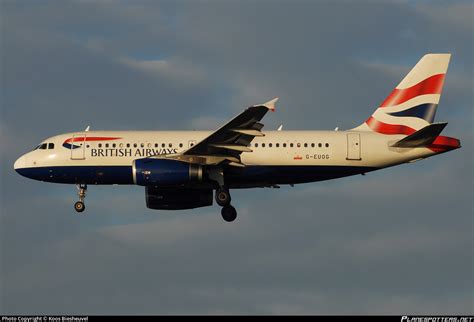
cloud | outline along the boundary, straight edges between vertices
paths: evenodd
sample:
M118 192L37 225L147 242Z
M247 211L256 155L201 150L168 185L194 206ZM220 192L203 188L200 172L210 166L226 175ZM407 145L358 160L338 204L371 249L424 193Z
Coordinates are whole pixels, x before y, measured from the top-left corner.
M125 65L137 70L160 78L164 76L175 82L180 84L180 86L191 86L198 87L200 83L208 81L204 72L186 62L182 62L170 59L171 60L160 59L162 60L139 60L125 57L118 60Z
M197 130L210 130L215 129L220 126L221 126L227 122L227 120L221 119L216 117L212 117L202 116L191 120L189 128Z
M146 2L72 2L66 3L2 2L1 137L2 166L0 311L6 314L108 314L164 314L169 313L236 314L382 314L419 313L447 314L472 313L473 286L472 247L473 136L472 113L473 29L469 3L368 2L283 2L274 7L262 2L214 3L209 4ZM239 213L237 221L229 225L221 220L218 207L168 212L145 209L143 187L89 187L86 215L73 214L75 187L29 181L13 172L11 166L16 157L48 136L90 126L94 129L214 129L246 107L280 95L277 112L265 117L265 129L273 129L283 122L285 129L314 129L351 128L364 120L424 53L433 51L454 52L437 118L451 122L445 133L460 137L464 148L434 158L361 176L279 189L233 190L232 196Z

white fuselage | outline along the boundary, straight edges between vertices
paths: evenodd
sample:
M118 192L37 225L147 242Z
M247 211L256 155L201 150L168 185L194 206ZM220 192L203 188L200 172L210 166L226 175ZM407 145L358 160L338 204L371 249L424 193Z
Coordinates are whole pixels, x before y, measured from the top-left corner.
M415 159L427 157L436 153L427 148L408 149L390 148L389 144L395 142L404 136L391 136L387 141L387 136L369 132L325 131L266 131L265 137L255 138L250 146L252 152L242 153L242 163L249 165L286 165L290 166L309 165L367 166L381 168L406 162ZM211 131L89 131L63 134L46 139L43 143L54 143L55 149L38 149L24 155L17 161L17 165L23 167L82 166L106 165L108 166L125 165L131 166L133 160L150 156L178 153L186 150L209 135ZM82 136L88 137L112 137L120 139L108 141L86 141L83 147L76 149L69 149L62 146L63 142L70 138ZM351 147L348 139L350 135L361 137Z
M389 147L394 142L405 136L401 135L388 136L370 132L342 131L266 131L264 137L256 137L248 147L253 151L242 153L241 162L248 167L273 167L282 175L281 171L288 171L294 167L307 167L307 181L301 173L294 183L318 181L318 177L311 177L311 170L318 167L342 167L344 174L320 178L322 180L365 172L431 156L437 153L427 148L414 148L410 149ZM53 182L72 183L82 182L80 176L75 175L73 181L60 179L67 177L62 172L76 168L87 169L115 167L131 167L134 160L156 155L176 154L184 151L204 139L212 132L208 131L89 131L63 134L46 139L42 144L47 144L46 149L37 149L22 156L15 164L15 168L29 170L47 169L51 174L48 179L43 172L40 180ZM291 183L291 172L280 182L276 179L271 183ZM104 181L88 182L100 184L114 184L113 179ZM134 184L126 180L117 180L117 184ZM361 169L361 171L347 172L347 168ZM48 150L48 144L51 148L51 142L55 147Z

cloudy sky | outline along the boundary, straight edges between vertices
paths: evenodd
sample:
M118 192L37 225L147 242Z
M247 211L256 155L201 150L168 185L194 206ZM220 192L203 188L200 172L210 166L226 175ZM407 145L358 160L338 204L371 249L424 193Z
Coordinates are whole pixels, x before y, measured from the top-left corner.
M163 314L221 314L474 313L473 177L473 107L474 5L468 1L228 1L0 1L0 117L1 182L0 265L0 313ZM218 206L188 211L152 211L145 207L143 187L89 187L86 213L78 216L72 208L77 197L75 187L35 182L17 175L12 168L13 161L45 138L63 132L81 130L88 125L93 129L213 129L246 107L279 96L278 111L265 117L265 129L316 129L351 128L364 121L418 59L427 52L449 52L453 55L436 120L449 122L444 134L460 138L464 148L419 162L361 176L279 189L257 189L232 192L240 217L232 224L223 222Z

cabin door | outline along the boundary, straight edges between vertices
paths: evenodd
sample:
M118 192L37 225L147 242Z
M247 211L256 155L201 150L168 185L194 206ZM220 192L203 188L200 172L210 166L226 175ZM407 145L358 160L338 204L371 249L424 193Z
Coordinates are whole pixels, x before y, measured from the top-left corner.
M70 150L71 148L71 159L74 160L84 160L85 158L86 137L86 134L76 134L78 135L74 135L72 139L69 143L71 145Z
M361 149L360 134L358 133L348 133L347 136L347 160L361 160Z

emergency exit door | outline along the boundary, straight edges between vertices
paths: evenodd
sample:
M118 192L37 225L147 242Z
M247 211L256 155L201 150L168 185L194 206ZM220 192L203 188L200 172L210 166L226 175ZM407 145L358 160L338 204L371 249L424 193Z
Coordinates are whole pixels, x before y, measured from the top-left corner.
M347 136L347 160L361 160L361 149L360 134L358 133L348 133Z

